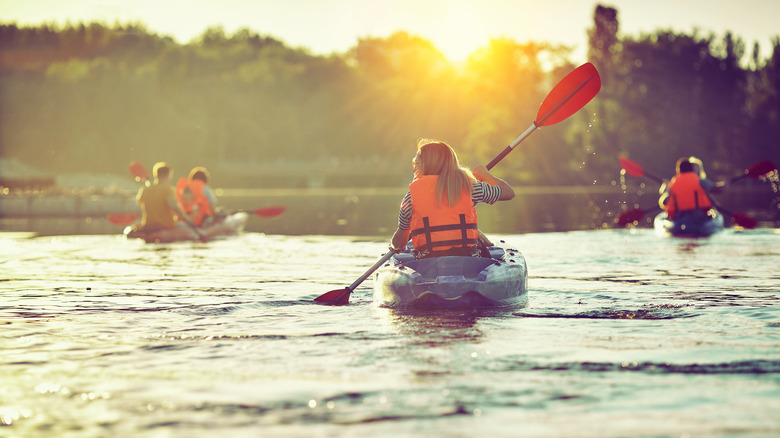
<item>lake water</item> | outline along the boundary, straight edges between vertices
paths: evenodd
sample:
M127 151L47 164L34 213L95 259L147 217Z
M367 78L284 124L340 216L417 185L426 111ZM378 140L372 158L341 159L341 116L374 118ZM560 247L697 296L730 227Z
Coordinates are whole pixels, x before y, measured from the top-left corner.
M0 436L15 437L246 437L269 436L330 437L403 436L419 437L528 436L779 436L780 424L780 230L765 228L743 232L728 230L705 240L659 238L649 229L535 233L498 236L520 248L528 260L530 293L528 307L490 311L406 312L377 307L372 303L370 278L353 294L349 306L333 307L312 303L316 295L351 284L385 250L387 238L246 233L230 240L152 246L113 235L34 236L0 231Z

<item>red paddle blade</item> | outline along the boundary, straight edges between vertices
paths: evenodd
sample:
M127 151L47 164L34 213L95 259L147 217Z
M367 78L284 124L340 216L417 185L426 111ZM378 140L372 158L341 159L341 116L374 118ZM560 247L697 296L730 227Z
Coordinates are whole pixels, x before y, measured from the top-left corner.
M753 218L743 213L739 212L735 212L733 215L733 218L736 224L746 229L754 229L757 225L757 221Z
M332 305L344 305L348 304L349 297L352 291L348 288L344 288L328 292L314 299L315 302Z
M758 178L763 177L777 170L776 166L772 162L767 160L768 161L763 161L752 166L744 172L746 175L752 178Z
M627 173L632 176L641 177L645 175L643 167L637 163L629 159L624 157L620 157L619 159L622 169Z
M275 206L273 207L259 208L253 211L255 215L266 218L275 217L281 215L287 208L283 206Z
M130 173L135 177L136 181L144 181L149 179L149 174L146 168L140 163L136 161L132 161L129 166Z
M638 221L642 219L645 215L647 211L640 209L633 209L620 213L617 220L617 224L621 227L625 227Z
M133 223L137 221L139 217L137 214L131 213L113 213L107 215L107 219L113 224L118 225L128 225Z
M559 82L547 96L540 106L534 123L537 127L553 125L567 118L576 112L589 102L599 91L601 86L601 80L597 70L591 63L585 63L571 72Z

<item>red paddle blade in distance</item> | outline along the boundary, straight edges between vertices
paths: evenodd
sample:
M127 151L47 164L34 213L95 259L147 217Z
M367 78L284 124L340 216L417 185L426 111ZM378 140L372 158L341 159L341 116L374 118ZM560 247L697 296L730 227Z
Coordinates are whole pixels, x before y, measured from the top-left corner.
M128 225L134 223L138 219L138 215L133 213L113 213L107 215L108 220L113 224L118 225Z
M282 206L276 206L272 207L260 208L254 210L254 214L260 217L266 217L266 218L279 216L281 214L285 211L286 207Z
M645 173L643 167L637 163L631 160L624 157L620 157L619 159L622 169L626 171L629 175L633 176L642 177Z
M757 221L753 218L743 213L739 212L735 212L733 215L733 218L736 224L746 229L754 229L757 225Z
M625 227L636 222L640 220L645 216L646 212L641 209L634 209L632 210L626 211L619 214L617 222L619 227Z
M754 178L758 178L763 177L777 170L776 166L770 161L763 161L751 167L745 171L746 175Z
M129 166L130 173L134 176L136 180L144 181L149 179L149 174L146 168L140 163L136 161L132 161Z
M601 80L597 70L591 63L585 63L574 70L560 81L547 96L538 110L535 123L536 127L547 126L560 122L575 113L591 100L599 92L601 85Z

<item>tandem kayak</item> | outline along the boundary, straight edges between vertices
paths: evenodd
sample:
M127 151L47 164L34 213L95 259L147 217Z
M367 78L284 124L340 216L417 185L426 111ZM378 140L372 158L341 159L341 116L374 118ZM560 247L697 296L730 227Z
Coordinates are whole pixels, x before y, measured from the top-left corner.
M180 226L175 228L150 231L137 229L133 226L129 226L125 228L124 233L128 239L135 238L143 239L147 243L167 243L183 241L198 241L201 239L190 226ZM204 240L208 241L235 235L243 231L249 215L243 211L226 216L223 220L219 220L215 223L206 227L198 228L198 229Z
M435 308L523 306L527 304L527 266L524 256L517 250L504 245L502 240L501 245L488 248L491 257L448 256L420 259L415 259L409 250L393 255L388 262L374 273L374 301L378 304L386 307L401 308L431 307Z
M724 216L715 209L711 209L706 212L702 210L693 210L678 213L674 219L668 218L666 212L662 212L657 215L654 220L654 228L657 233L677 237L708 237L724 229Z

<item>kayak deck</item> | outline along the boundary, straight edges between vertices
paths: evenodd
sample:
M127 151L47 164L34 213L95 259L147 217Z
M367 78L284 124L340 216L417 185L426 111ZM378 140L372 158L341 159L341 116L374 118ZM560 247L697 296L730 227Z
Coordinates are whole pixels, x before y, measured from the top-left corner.
M436 307L434 308L519 306L527 304L527 265L524 257L517 249L501 246L493 246L488 249L491 257L446 256L416 260L408 250L395 255L374 273L374 299L377 304L388 307Z

